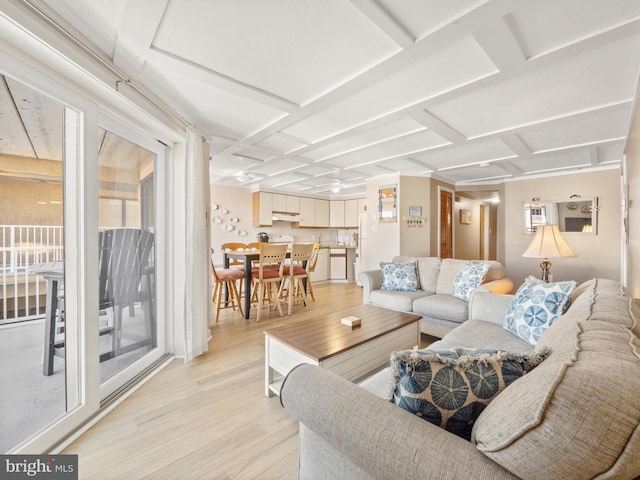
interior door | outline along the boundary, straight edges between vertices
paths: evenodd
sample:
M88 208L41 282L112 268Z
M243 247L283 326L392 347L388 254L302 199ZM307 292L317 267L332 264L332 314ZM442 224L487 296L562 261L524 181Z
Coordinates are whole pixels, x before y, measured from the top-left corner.
M441 189L440 192L440 222L439 243L440 247L439 256L442 258L453 258L453 193L447 190Z

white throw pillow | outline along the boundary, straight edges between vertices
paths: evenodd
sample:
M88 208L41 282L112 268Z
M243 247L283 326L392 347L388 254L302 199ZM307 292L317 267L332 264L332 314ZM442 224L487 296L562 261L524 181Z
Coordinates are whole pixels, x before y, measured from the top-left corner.
M576 286L576 281L568 281L552 283L546 283L530 275L519 288L510 304L503 326L507 330L532 345L536 345L541 335L552 325L555 320L565 312L569 305L571 294Z
M469 300L471 292L483 282L489 267L487 263L468 261L466 261L455 276L453 288L453 296L468 302Z

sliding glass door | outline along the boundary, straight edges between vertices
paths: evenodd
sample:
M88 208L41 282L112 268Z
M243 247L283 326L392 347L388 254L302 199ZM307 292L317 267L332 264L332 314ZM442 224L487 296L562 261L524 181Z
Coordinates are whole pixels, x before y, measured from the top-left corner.
M154 186L156 165L165 159L162 145L140 135L131 135L130 131L124 132L117 122L103 116L98 133L98 162L99 180L98 203L98 265L100 344L99 353L101 388L101 398L106 399L164 354L164 322L157 305L157 249L158 236L156 232Z
M101 107L0 50L0 142L0 406L0 453L36 453L48 451L98 412L103 404L122 392L165 355L165 333L163 289L164 228L162 203L165 146L121 118L99 113Z

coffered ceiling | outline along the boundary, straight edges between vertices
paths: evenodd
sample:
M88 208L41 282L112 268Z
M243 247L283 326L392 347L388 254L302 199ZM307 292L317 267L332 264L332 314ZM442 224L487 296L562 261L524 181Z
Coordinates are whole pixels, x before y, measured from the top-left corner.
M362 193L369 178L384 175L434 176L458 185L498 182L522 176L616 166L620 162L637 94L640 53L640 3L636 0L187 0L45 0L48 5L131 75L132 79L146 85L211 139L211 182L222 185L255 186L326 196L338 184L341 196Z

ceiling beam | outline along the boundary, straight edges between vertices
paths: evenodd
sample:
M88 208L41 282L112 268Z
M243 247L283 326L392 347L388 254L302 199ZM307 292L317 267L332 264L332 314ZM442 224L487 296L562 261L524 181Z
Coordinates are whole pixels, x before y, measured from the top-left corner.
M501 141L519 157L527 157L531 156L533 152L531 150L517 134L513 133L506 133L498 136Z
M373 23L388 36L396 42L400 47L405 48L411 46L415 40L412 35L385 11L378 3L373 0L349 0L353 5Z
M501 17L487 23L474 32L473 35L477 42L494 64L500 70L508 70L526 62L527 58L521 46L521 42L517 39L513 30L506 22L505 17Z
M466 141L466 137L432 114L424 110L419 110L408 115L422 125L433 131L445 139L452 143L462 143Z

